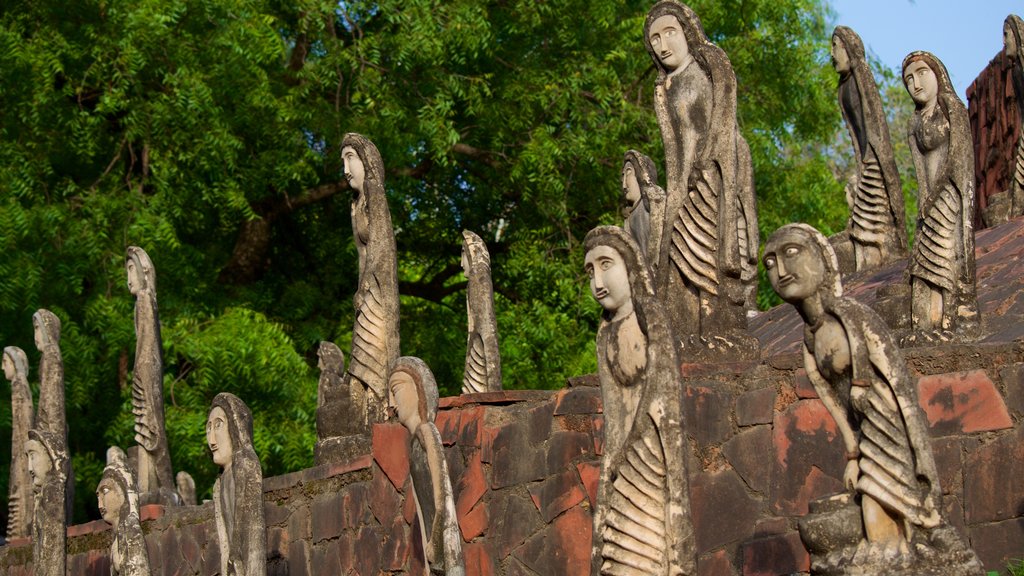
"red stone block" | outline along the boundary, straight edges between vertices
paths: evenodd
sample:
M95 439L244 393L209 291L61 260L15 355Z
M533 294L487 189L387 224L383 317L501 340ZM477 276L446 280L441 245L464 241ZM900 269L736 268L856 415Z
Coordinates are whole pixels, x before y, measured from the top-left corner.
M768 424L773 421L776 392L774 387L767 387L761 389L748 392L742 395L737 399L736 410L737 423L741 426L746 426L760 424Z
M763 493L767 492L771 475L771 459L765 456L772 453L772 434L771 427L762 425L747 429L731 439L723 445L723 452L725 456L744 481L752 490Z
M374 516L381 525L387 525L398 516L401 504L401 496L383 473L373 475L369 490L369 503L371 511Z
M554 415L580 414L594 414L602 412L602 402L600 389L593 387L575 387L561 390L556 396L555 401L556 405Z
M149 520L154 520L158 519L164 515L165 510L163 505L155 504L148 504L140 507L140 523Z
M712 554L703 558L698 558L697 569L697 576L732 576L734 573L733 567L724 550L718 550Z
M406 568L410 551L411 530L400 518L390 522L390 527L381 543L380 555L381 559L381 568L385 571L394 571Z
M472 576L495 576L496 571L494 562L488 553L487 548L481 543L470 543L463 545L467 575Z
M310 560L310 573L315 575L326 574L347 574L343 569L344 558L338 553L339 543L337 540L332 542L327 542L314 546Z
M595 416L592 421L593 441L594 454L598 456L603 455L603 449L605 437L604 430L604 416Z
M111 526L102 520L96 520L82 524L67 526L67 537L70 538L111 530Z
M461 429L461 417L462 411L458 409L447 409L438 411L435 420L435 426L438 428L443 444L447 446L455 444L460 433Z
M488 528L488 540L493 543L494 561L501 564L511 551L522 543L531 535L543 526L539 513L530 500L519 496L511 490L492 491L492 495L485 502L488 510L487 514L490 520L490 524Z
M982 446L967 455L964 468L964 491L966 520L969 525L1005 520L1018 517L1024 509L1024 492L1013 487L1019 487L1024 474L1024 427L1020 427L1015 433L1003 435L996 440Z
M962 494L963 488L963 466L961 460L961 440L957 437L932 438L932 450L939 478L940 486L944 495Z
M401 489L409 475L409 446L410 438L408 430L400 424L390 423L374 424L372 438L372 450L374 459L390 480L396 489Z
M343 511L342 498L351 498L351 492L347 490L344 496L334 493L318 495L312 502L310 507L311 511L312 542L315 544L326 539L338 538L346 527L353 527L359 524L350 501L347 514Z
M842 490L841 479L846 467L845 447L839 434L834 420L819 400L801 400L790 405L785 412L777 413L773 427L773 440L775 459L771 480L771 508L774 513L785 516L807 514L809 500L836 493Z
M289 546L288 553L288 560L289 576L311 576L309 562L309 543L304 541L292 541Z
M379 574L382 566L381 550L382 532L378 526L363 526L357 532L354 543L355 569L356 573L362 576L375 576ZM313 570L317 574L331 574L331 572Z
M534 503L540 512L545 523L549 522L563 512L574 506L583 500L584 494L576 470L569 469L530 487L529 492Z
M811 383L804 368L796 370L794 377L794 388L798 398L805 399L809 399L818 398L818 394Z
M286 522L292 511L286 506L279 505L274 502L268 502L264 501L264 511L265 525L268 526L282 525Z
M484 420L487 409L483 406L475 406L462 409L460 432L457 440L460 445L468 447L481 447L483 440Z
M488 488L483 466L480 457L480 451L474 450L469 457L466 469L458 480L454 489L456 500L456 511L460 518L467 514L477 503L486 492Z
M414 495L414 491L412 488L412 480L409 478L403 490L404 498L402 509L403 518L407 524L412 524L416 514L416 507Z
M312 534L310 509L308 504L295 508L288 521L288 530L294 540L310 540Z
M743 576L774 576L780 574L789 574L810 571L810 557L803 545L797 532L793 531L785 535L779 535L752 541L743 545Z
M733 470L727 469L716 473L702 473L691 477L690 487L691 499L691 513L696 533L697 552L701 553L716 549L732 542L743 540L752 536L754 523L763 507L763 503L750 498L742 481Z
M487 511L487 507L483 504L479 504L466 513L458 515L458 521L463 540L469 542L481 535L485 533L489 522Z
M1024 554L1024 518L1015 518L1007 521L972 527L970 530L972 547L983 564L985 570L998 572L1002 574L1009 562L1021 559Z
M711 388L700 386L686 386L684 392L685 396L683 405L684 419L687 425L687 430L699 443L703 447L720 443L733 431L729 416L730 407L728 399L722 392Z
M266 529L267 543L267 552L268 558L282 557L286 556L288 548L290 544L290 539L287 530L276 526L273 526Z
M592 510L596 506L597 489L600 476L600 461L579 462L576 467L582 484L586 490Z
M183 529L180 534L179 545L183 559L191 569L193 573L199 572L201 568L202 549L199 542L196 537L196 531ZM201 532L201 536L205 537L205 533Z
M529 568L540 574L585 574L589 572L592 532L592 519L590 514L581 507L575 507L559 517L551 524L533 536L525 543L514 551L513 555Z
M547 468L542 471L543 476L557 472L569 466L580 456L589 453L593 444L593 439L591 435L586 433L569 431L560 431L553 433L548 441L545 460Z
M944 435L998 430L1009 428L1013 425L1001 396L983 369L965 372L921 377L918 382L919 401L926 415L933 434Z

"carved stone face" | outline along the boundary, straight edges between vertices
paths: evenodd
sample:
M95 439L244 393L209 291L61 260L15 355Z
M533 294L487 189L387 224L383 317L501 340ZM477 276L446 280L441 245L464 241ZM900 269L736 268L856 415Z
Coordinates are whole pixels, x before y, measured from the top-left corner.
M137 295L143 286L144 282L140 271L135 260L131 258L129 258L126 263L127 283L129 291L133 295Z
M120 511L125 501L125 496L118 484L108 478L101 481L96 491L98 502L99 511L103 520L112 525L116 525L119 519Z
M1006 56L1011 57L1017 57L1017 44L1014 33L1008 24L1004 24L1004 47Z
M603 245L594 247L585 256L585 268L590 278L590 286L592 294L605 310L612 313L614 321L625 317L632 312L633 308L627 268L620 254L612 247Z
M654 20L649 29L649 40L654 51L663 65L670 71L674 71L688 61L689 57L688 43L678 18L672 15L664 15Z
M13 381L16 375L16 368L14 363L8 354L3 354L2 364L5 377L10 381Z
M773 288L784 301L793 304L801 302L817 292L825 280L826 272L823 257L809 239L798 233L788 233L766 246L763 260L766 268L769 280Z
M41 351L43 349L48 338L45 332L45 328L34 316L33 320L34 336L34 342L37 349Z
M622 172L622 187L625 193L625 197L630 205L635 204L640 198L641 194L639 185L634 166L631 162L627 162L624 166Z
M32 479L33 487L37 491L41 488L52 470L52 463L44 446L38 440L30 439L25 442L25 449L28 460L29 473Z
M207 420L206 429L207 442L211 450L214 463L222 467L230 466L233 456L233 446L228 427L227 416L224 410L219 406L215 406L210 412Z
M935 103L938 90L938 81L933 70L923 60L917 60L910 63L904 70L903 77L907 91L918 106L929 108Z
M389 387L391 398L391 403L395 410L399 421L411 432L415 432L421 422L419 406L420 399L415 381L408 372L398 370L392 373L389 382Z
M832 40L832 46L831 51L832 63L837 73L843 74L850 70L850 61L848 53L844 44L838 35L833 35Z
M346 146L341 152L344 168L344 174L346 179L351 187L359 192L363 192L363 186L365 178L365 169L362 161L355 150L350 146Z

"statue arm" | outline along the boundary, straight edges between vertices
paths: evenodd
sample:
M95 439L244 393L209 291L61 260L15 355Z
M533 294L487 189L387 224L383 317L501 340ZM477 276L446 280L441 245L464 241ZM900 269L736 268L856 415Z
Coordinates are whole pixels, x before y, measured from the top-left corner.
M848 456L858 453L859 449L857 438L849 422L849 415L846 409L842 404L838 396L817 369L817 365L813 355L805 344L803 351L804 357L804 363L808 378L816 392L835 422L842 438Z

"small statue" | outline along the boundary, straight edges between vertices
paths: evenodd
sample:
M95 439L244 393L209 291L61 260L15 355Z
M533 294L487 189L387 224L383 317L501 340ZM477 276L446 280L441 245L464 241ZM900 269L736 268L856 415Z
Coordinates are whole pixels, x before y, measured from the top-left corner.
M345 176L354 193L351 208L353 233L359 257L359 283L354 299L355 317L348 371L349 377L357 379L367 391L363 425L368 436L371 423L384 421L389 367L399 355L399 304L396 245L384 184L385 169L380 155L374 144L362 135L350 133L343 138L341 152Z
M414 357L399 357L393 365L388 386L391 405L398 419L411 433L410 471L426 562L432 575L465 576L466 570L452 488L440 435L434 423L438 405L438 391L433 374L423 361Z
M911 320L914 333L907 341L918 339L946 341L958 336L969 336L976 330L979 322L976 292L974 230L974 164L973 144L966 108L955 93L944 65L933 54L918 51L907 55L902 66L904 83L916 106L910 128L909 141L918 180L918 215L916 239L908 270L911 281Z
M1010 194L1012 201L1012 217L1024 214L1024 21L1019 16L1011 14L1006 17L1004 24L1004 48L1006 57L1010 59L1013 64L1011 74L1013 87L1017 105L1019 130L1020 134L1015 147L1015 151L1010 170Z
M179 505L182 501L176 490L165 425L163 390L162 345L157 299L155 269L149 256L142 248L131 246L127 249L126 268L128 289L136 299L134 322L137 340L132 382L132 410L135 420L135 440L141 448L137 455L138 484L141 504L156 503L167 505Z
M628 233L618 227L604 226L592 229L585 239L585 267L590 279L590 290L604 310L597 336L598 370L605 416L605 443L594 518L594 548L592 554L592 574L640 575L655 574L696 575L696 543L690 512L678 361L666 315L654 293L653 285L642 251Z
M181 500L181 504L187 506L193 506L197 505L196 491L195 482L191 475L183 471L179 471L176 475L176 486L177 492Z
M665 217L665 191L657 183L657 169L651 158L635 150L626 151L622 172L622 189L625 203L623 213L625 221L623 227L638 244L653 272L657 272L657 266L661 251L661 242Z
M12 437L12 455L9 482L8 524L6 534L7 540L30 536L34 506L34 499L32 495L32 479L29 475L27 457L24 447L30 430L34 427L34 413L32 396L28 382L28 363L26 355L22 349L13 346L4 348L2 361L4 373L11 385Z
M32 523L33 555L34 576L66 576L66 529L67 519L66 492L68 463L69 459L62 434L36 428L29 431L27 440L24 445L34 494L34 515Z
M502 391L500 354L489 253L483 240L473 232L466 230L463 234L462 266L468 281L467 286L467 310L468 326L467 349L462 393Z
M844 296L836 255L827 238L805 224L791 224L778 229L766 243L763 259L770 283L782 299L794 306L804 322L804 367L813 386L838 427L846 449L847 466L844 475L845 486L858 497L864 532L851 545L814 558L813 573L842 574L982 574L980 563L942 516L941 491L925 422L918 403L915 382L910 378L901 352L887 326L871 308ZM810 550L821 549L801 524L801 529ZM939 572L927 571L931 567L943 567ZM859 522L849 529L860 530Z
M365 453L368 447L366 434L365 413L367 391L359 380L346 376L344 354L333 342L321 341L318 350L320 376L318 385L317 430L318 439L314 451L314 461L318 465L330 462L343 462Z
M263 499L263 477L259 459L253 448L252 416L244 402L234 395L226 392L218 394L213 400L206 425L206 436L214 463L222 468L222 472L216 481L213 490L214 509L220 552L222 575L252 576L266 576L266 534Z
M108 450L108 462L96 491L99 510L103 520L113 527L114 533L110 549L111 569L111 576L150 576L148 553L140 522L139 499L134 472L129 468L123 451L116 447Z
M38 430L49 432L61 439L62 447L67 446L67 430L65 404L64 370L60 345L61 323L58 317L47 309L39 309L33 316L34 338L36 347L41 353L39 368L40 387L35 426ZM74 475L70 458L66 458L61 461L66 468L62 472L66 485L64 491L66 499L66 518L73 517L74 487Z
M694 346L691 357L697 359L703 354L722 359L756 356L758 341L746 333L746 314L756 299L757 218L749 147L739 132L736 116L736 78L727 55L708 39L694 10L674 0L661 0L649 11L644 28L645 43L658 72L655 88L655 106L666 154L667 194L657 271L657 291L666 308L675 336L682 339L683 347Z
M855 271L871 269L906 255L907 246L904 201L884 109L874 77L866 60L862 40L852 29L844 26L837 26L832 37L832 63L839 76L838 98L843 117L848 127L856 156L857 171L845 189L850 211L847 233L852 243Z

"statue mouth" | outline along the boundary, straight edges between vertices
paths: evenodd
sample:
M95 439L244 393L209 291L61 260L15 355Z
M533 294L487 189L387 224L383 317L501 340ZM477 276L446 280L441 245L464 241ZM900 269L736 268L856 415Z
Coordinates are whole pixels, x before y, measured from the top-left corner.
M780 277L777 283L779 287L783 287L788 285L796 281L796 278L792 275L785 275L787 276Z
M600 288L596 290L595 290L594 294L596 299L600 300L608 296L609 292L606 288Z

